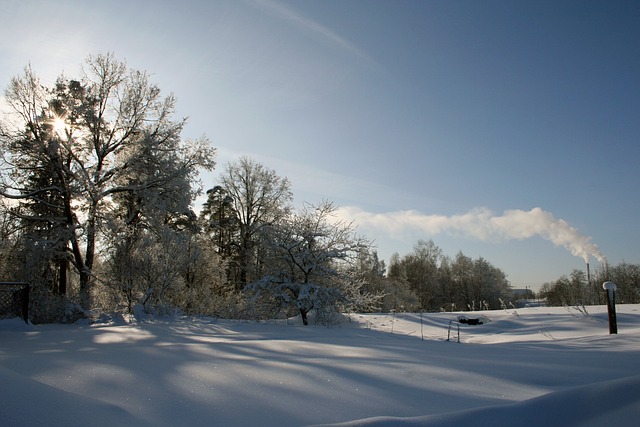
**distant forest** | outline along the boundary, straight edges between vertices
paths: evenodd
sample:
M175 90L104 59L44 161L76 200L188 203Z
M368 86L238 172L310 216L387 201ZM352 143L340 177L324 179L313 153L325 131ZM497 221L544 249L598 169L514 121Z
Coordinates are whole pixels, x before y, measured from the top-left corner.
M290 181L247 156L222 166L220 182L207 183L206 202L195 212L192 205L202 190L198 182L198 171L216 169L215 150L207 139L184 140L180 137L186 121L174 119L175 98L163 95L146 72L131 69L110 54L88 57L83 74L74 80L61 75L52 87L44 87L30 67L9 82L4 98L12 111L0 121L0 141L2 152L0 195L0 280L26 282L31 285L30 316L33 322L72 322L82 318L178 313L248 319L264 319L300 315L306 325L311 313L316 322L329 325L338 321L342 312L476 310L508 308L517 303L505 273L483 258L473 259L460 252L453 257L445 256L433 241L419 240L409 255L394 254L387 267L367 237L358 235L352 223L335 220L335 205L326 199L294 210ZM544 286L538 296L551 305L602 304L604 295L600 284L606 279L617 283L620 302L640 303L640 266L625 263L598 271L591 279L579 270ZM534 298L532 293L517 298Z

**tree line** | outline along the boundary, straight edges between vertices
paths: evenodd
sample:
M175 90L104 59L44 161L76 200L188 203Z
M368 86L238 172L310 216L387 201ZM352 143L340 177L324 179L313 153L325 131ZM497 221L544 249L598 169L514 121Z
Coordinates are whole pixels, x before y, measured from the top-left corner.
M563 276L555 281L543 284L539 293L539 297L545 300L548 305L559 306L594 305L606 304L606 296L602 286L604 282L611 281L617 284L616 301L620 303L636 304L640 302L640 265L623 262L613 266L605 265L594 273L592 277L588 277L584 271L574 269L569 276Z
M247 156L223 166L219 180L206 193L206 200L197 214L191 207L202 189L197 180L198 171L215 169L215 150L206 138L185 141L180 136L186 121L174 119L175 98L163 95L145 72L133 70L110 54L90 56L79 79L60 76L52 87L44 87L30 68L11 80L4 96L13 113L0 121L0 142L3 152L0 174L0 247L2 280L31 282L31 316L33 322L70 321L107 313L134 314L180 312L234 318L269 318L299 315L306 325L312 313L317 323L329 324L338 321L341 312L356 311L470 310L498 308L513 298L506 275L483 258L471 259L461 252L450 259L431 241L418 241L410 254L394 254L387 269L366 237L358 235L353 223L336 220L334 203L325 200L293 209L290 181Z

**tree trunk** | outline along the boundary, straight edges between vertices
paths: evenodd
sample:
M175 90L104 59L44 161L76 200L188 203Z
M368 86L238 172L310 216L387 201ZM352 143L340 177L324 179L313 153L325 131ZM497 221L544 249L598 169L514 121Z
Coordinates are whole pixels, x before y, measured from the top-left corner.
M307 315L308 311L304 309L300 309L301 316L303 323L303 325L307 326L308 324L308 320Z
M248 283L248 272L251 256L250 252L252 249L251 240L250 242L251 237L248 232L243 232L242 243L242 252L240 255L240 272L239 283L237 286L237 290L243 289Z
M84 263L80 272L80 287L81 307L86 310L90 309L92 304L91 297L92 272L95 256L96 232L95 224L96 220L97 202L95 202L90 206L86 229L86 248L85 252Z
M67 279L68 259L64 258L59 260L58 263L59 276L58 277L58 285L56 290L58 295L66 295L67 289Z
M83 310L87 310L91 308L91 299L90 290L91 274L87 269L83 269L79 274L80 290L80 304Z

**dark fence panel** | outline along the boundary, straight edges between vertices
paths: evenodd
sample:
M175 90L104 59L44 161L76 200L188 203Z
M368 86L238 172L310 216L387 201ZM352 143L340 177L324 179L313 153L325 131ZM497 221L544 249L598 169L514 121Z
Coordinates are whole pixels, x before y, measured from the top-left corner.
M29 318L28 314L29 306L29 294L30 286L28 283L20 282L0 282L0 318L7 318L19 316L27 323Z

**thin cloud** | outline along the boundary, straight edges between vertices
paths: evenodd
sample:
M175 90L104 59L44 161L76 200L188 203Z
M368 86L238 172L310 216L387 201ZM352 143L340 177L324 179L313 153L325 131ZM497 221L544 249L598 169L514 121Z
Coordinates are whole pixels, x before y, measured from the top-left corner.
M299 28L308 34L316 37L355 55L366 61L373 62L367 54L356 46L330 29L306 17L275 1L269 0L253 0L249 2L256 7L269 13L274 16Z

